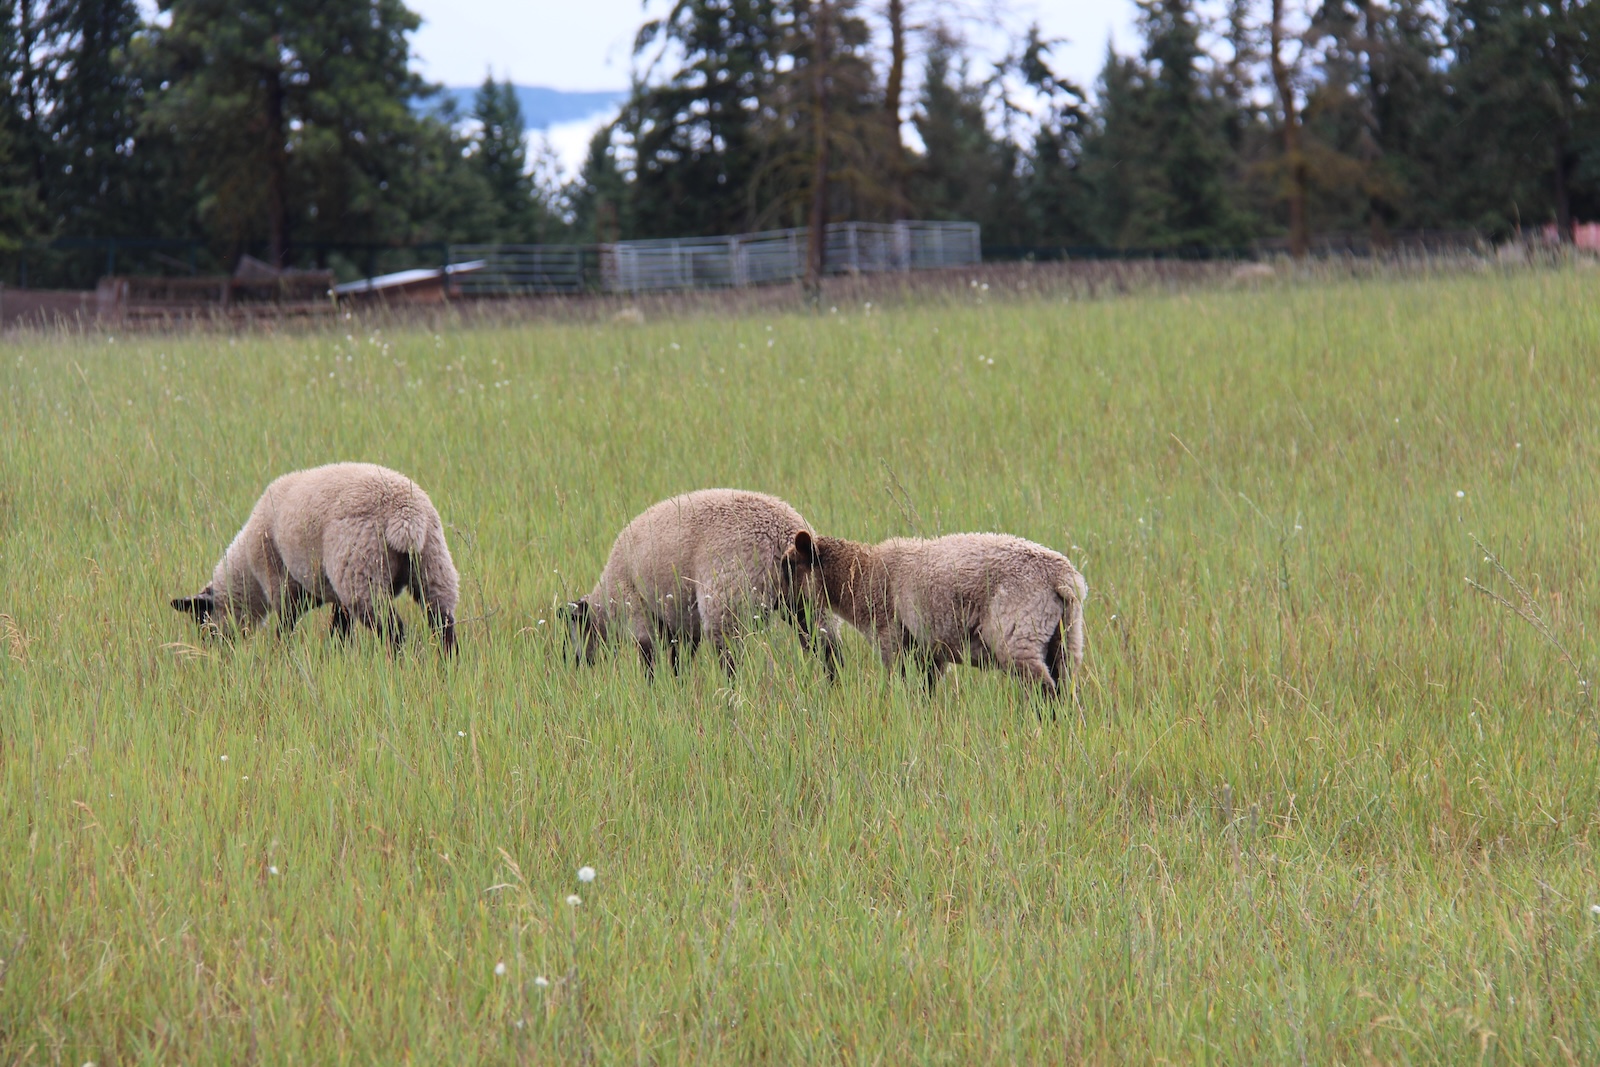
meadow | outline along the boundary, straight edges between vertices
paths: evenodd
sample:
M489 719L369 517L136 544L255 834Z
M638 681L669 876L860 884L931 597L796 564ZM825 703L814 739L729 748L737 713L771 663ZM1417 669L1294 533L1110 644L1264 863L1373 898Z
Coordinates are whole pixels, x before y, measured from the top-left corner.
M587 322L411 326L357 317L305 332L37 333L0 339L0 1063L763 1062L1593 1063L1600 1059L1600 753L1592 679L1600 501L1600 273L1571 268L1200 289L1089 301L969 292L937 302ZM631 650L580 671L565 660L553 608L590 587L618 528L657 498L715 484L781 494L823 532L861 539L997 528L1059 548L1086 574L1088 651L1077 700L1053 723L1010 677L957 667L933 699L885 671L852 631L837 687L781 623L747 637L732 685L704 648L686 676L647 683ZM281 472L345 458L407 471L433 495L463 578L459 657L443 662L409 600L413 638L396 659L372 635L332 644L324 608L295 631L211 645L167 601L198 589L268 481Z

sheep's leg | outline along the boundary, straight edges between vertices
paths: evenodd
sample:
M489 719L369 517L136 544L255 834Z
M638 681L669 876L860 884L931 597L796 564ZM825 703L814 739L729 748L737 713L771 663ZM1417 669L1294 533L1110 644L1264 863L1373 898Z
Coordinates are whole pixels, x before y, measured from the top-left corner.
M725 633L720 629L712 634L711 638L713 645L717 652L720 664L731 682L735 678L736 664L733 649Z
M380 611L370 599L363 599L349 605L349 615L354 621L375 632L385 639L390 648L391 653L398 653L404 640L404 624L387 603Z
M289 581L284 587L278 610L278 633L281 638L287 638L292 634L300 618L311 605L309 594L296 583Z
M925 694L930 698L934 695L937 685L945 670L950 658L939 650L934 650L924 654L921 658L924 669Z
M697 628L692 624L680 632L665 631L662 638L667 642L671 667L675 678L689 667L697 650L700 638Z
M1015 673L1035 683L1038 692L1050 706L1052 723L1057 720L1056 706L1060 690L1046 662L1042 657L1014 662L1012 669ZM1042 709L1036 709L1039 719L1043 720Z
M427 616L431 626L439 638L443 654L448 656L453 654L456 646L455 635L455 620L453 614L435 609L430 605L427 609Z
M404 624L392 608L387 608L379 615L378 622L379 632L386 638L392 654L399 654L404 641L405 633Z
M330 637L342 641L348 638L351 634L353 622L350 612L343 604L335 602L330 623Z
M701 621L700 629L702 636L709 641L717 653L720 664L731 681L735 676L736 663L729 638L733 625L730 611L723 608L724 598L702 588L697 605Z
M638 648L644 672L648 681L653 682L656 656L656 651L654 638L648 626L644 625L635 625L634 630L634 635Z
M437 607L432 599L428 597L426 586L426 558L401 554L394 581L394 595L398 595L402 588L409 590L413 599L423 607L431 628L439 639L443 654L449 656L455 652L455 621L453 610L447 611Z
M824 669L830 684L838 681L840 655L836 640L826 624L827 612L821 612L823 620L813 632L811 614L805 602L801 601L795 605L783 604L784 610L796 627L802 649L808 653L819 651L823 661Z
M1081 661L1075 665L1071 650L1068 631L1070 624L1065 616L1053 631L1045 650L1044 659L1049 668L1050 677L1055 684L1055 694L1058 700L1069 691L1074 704L1078 705L1081 715L1081 702L1078 691L1076 666L1081 665Z

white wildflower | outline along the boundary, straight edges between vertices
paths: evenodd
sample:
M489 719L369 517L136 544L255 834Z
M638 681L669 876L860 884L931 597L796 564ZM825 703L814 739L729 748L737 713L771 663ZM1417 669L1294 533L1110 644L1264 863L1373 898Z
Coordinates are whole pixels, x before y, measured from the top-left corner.
M585 865L580 867L577 872L577 877L580 882L585 883L592 883L596 877L596 872L593 867Z
M571 894L566 897L566 902L569 907L577 907L581 905L582 901L581 897L576 894Z
M271 865L268 869L270 875L275 876L279 875L280 871L276 865Z
M541 975L534 978L534 985L539 988L548 988L550 984L549 978Z
M502 976L506 974L507 970L506 964L502 961L499 961L494 968L494 974L497 976Z
M1464 498L1466 494L1465 494L1464 490L1457 490L1455 495L1459 499Z

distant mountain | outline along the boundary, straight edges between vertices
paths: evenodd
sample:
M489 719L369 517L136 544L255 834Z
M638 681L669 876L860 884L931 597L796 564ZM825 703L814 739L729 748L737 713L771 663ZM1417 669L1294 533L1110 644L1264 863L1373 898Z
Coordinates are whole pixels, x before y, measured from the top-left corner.
M535 86L519 86L515 88L526 127L531 130L542 130L554 124L587 119L620 105L628 95L626 91L606 91L574 92ZM423 108L436 109L440 99L448 98L454 101L459 117L470 116L478 86L445 88L440 96L421 104Z

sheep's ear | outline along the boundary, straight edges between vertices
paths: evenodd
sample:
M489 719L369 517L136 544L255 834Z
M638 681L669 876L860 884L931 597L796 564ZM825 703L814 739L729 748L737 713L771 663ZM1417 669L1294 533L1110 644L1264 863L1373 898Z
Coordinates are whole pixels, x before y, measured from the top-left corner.
M203 622L213 613L215 606L215 600L209 595L203 593L198 595L190 597L175 598L171 602L173 608L178 611L190 614L199 622Z
M808 530L801 529L795 533L793 542L785 552L785 561L793 564L812 564L816 560L814 540Z

